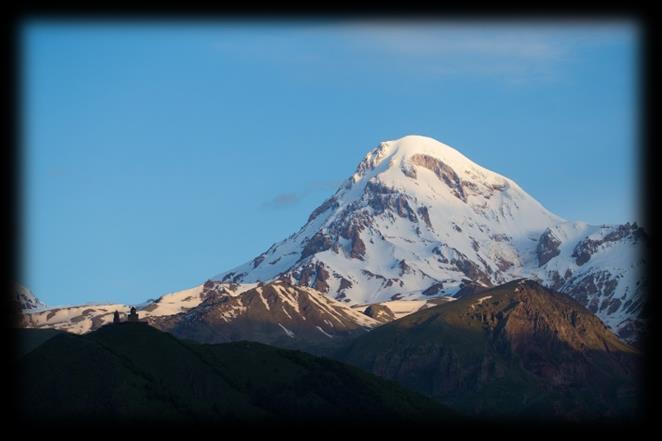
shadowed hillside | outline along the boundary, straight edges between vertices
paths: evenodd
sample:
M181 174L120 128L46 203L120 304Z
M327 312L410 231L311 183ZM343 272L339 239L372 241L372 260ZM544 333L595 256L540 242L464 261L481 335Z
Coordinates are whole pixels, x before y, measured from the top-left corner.
M526 416L543 419L560 417L571 420L630 417L636 414L636 382L639 353L613 335L597 317L566 295L551 292L535 282L520 280L464 296L459 300L421 311L390 323L354 340L347 348L337 354L338 358L432 397L449 406L468 413L486 416Z
M300 422L373 420L396 421L439 421L454 414L435 402L392 383L338 362L295 351L278 349L257 343L242 342L212 345L186 343L144 324L123 323L119 325L109 325L87 335L60 334L47 340L19 360L21 383L20 410L24 418L32 423L125 422L212 422L235 423L250 421L269 423L296 421Z

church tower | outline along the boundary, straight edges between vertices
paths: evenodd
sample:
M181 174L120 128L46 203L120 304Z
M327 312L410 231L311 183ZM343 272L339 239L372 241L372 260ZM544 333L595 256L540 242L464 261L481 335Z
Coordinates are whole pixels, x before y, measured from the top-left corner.
M130 312L127 318L128 321L131 322L138 322L139 320L138 314L137 313L135 307L131 307Z

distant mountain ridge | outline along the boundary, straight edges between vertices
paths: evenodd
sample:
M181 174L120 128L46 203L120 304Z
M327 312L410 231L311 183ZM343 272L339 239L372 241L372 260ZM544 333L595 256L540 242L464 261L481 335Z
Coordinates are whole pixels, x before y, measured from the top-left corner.
M158 328L170 332L178 337L200 342L216 343L246 340L257 341L278 346L305 349L312 352L318 351L320 347L333 346L340 340L364 333L380 324L378 321L366 315L328 297L312 288L294 285L285 280L278 280L268 283L259 285L235 296L224 293L209 296L198 306L185 313L162 317L148 316L149 323ZM205 286L209 289L224 285L221 283L208 282Z
M233 283L209 281L202 285L190 289L168 294L139 306L137 310L139 317L157 328L171 333L181 338L208 343L216 343L249 340L282 347L304 349L315 352L338 345L344 339L367 331L379 325L378 321L360 311L328 297L312 288L290 284L288 280L277 280L265 284L259 283L242 285ZM30 328L59 330L79 334L94 331L113 321L114 312L118 310L121 321L125 321L131 306L120 304L86 305L50 309L25 314L25 326Z

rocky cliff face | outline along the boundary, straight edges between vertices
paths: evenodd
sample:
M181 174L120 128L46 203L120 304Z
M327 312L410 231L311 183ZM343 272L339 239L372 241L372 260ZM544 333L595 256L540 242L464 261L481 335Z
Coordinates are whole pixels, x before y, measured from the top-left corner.
M645 232L635 225L597 226L565 221L547 210L511 180L474 163L453 148L426 137L409 136L396 141L384 142L370 152L358 166L355 173L327 200L311 214L307 222L297 233L274 245L250 262L214 277L217 281L247 283L285 278L294 284L312 287L335 299L351 305L381 303L392 300L454 295L470 282L486 288L521 277L531 278L570 295L592 310L625 340L635 341L643 323L640 317L646 285L643 252L648 242Z

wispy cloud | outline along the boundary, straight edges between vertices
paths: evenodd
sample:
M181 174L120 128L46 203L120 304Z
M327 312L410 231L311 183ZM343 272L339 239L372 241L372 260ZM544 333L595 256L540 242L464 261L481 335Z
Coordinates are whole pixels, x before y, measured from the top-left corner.
M370 26L362 30L357 30L370 40L380 45L385 49L405 55L418 56L445 55L449 54L456 55L504 56L513 58L548 59L557 57L560 49L557 44L539 35L528 33L524 34L514 31L469 29L463 28L458 29L441 27L404 28L398 27Z
M263 208L272 209L280 209L289 207L297 205L302 199L302 195L298 193L283 193L277 195L270 200L263 203L262 206Z
M524 80L557 78L561 74L566 63L581 59L583 50L623 41L636 36L637 26L624 22L575 22L542 24L423 21L352 21L341 23L280 28L269 33L234 38L230 36L216 43L216 48L239 57L296 65L302 68L314 66L330 70L337 69L343 72L359 69L378 70L387 65L389 69L404 70L415 75L449 76L456 75L472 75L486 77L498 77L505 80Z
M317 191L321 191L330 192L335 190L343 181L331 180L317 180L309 182L304 185L301 191L297 192L286 192L278 194L271 199L262 203L261 206L264 209L273 210L286 209L297 205L310 194Z
M483 24L446 24L430 22L416 26L394 23L351 24L347 30L357 45L361 45L367 50L381 52L393 57L401 68L415 69L427 74L495 76L512 79L553 78L558 74L564 63L580 57L579 50L622 41L633 36L637 29L625 23L609 24L557 24L553 25Z

